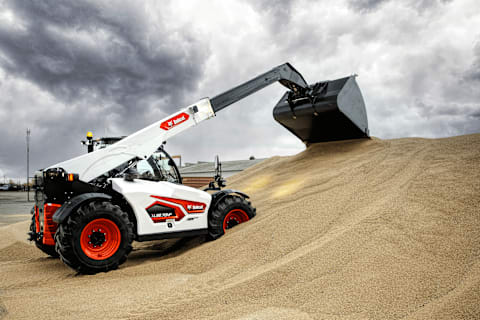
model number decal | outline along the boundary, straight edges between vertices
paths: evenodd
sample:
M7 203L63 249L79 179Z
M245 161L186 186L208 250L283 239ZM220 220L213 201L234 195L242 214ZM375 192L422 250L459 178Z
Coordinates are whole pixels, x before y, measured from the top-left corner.
M173 217L176 215L172 212L165 212L163 213L154 213L150 215L153 218L160 218L169 217Z
M188 120L189 119L189 115L183 112L165 121L160 124L160 128L164 129L165 130L169 130L182 123Z

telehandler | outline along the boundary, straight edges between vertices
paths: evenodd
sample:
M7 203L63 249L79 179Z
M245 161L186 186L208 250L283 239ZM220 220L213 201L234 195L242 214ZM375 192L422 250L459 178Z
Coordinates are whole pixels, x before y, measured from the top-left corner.
M238 190L222 189L226 183L219 174L205 191L182 185L171 166L169 157L163 150L163 142L205 120L212 118L219 111L249 95L277 81L289 89L273 109L274 118L281 124L307 144L324 141L360 138L368 138L368 125L364 102L354 76L308 85L302 76L289 63L285 63L240 85L210 99L204 98L185 108L136 132L109 146L51 166L35 173L35 201L29 235L39 249L52 256L59 256L64 263L81 273L91 274L115 269L125 261L132 248L132 242L201 235L205 235L213 240L219 238L229 229L254 217L257 211L249 201L249 196Z

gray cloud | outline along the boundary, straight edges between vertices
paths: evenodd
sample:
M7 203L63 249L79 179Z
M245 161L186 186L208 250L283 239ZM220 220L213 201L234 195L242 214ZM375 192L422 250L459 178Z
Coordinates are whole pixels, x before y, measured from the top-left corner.
M368 12L372 11L376 9L383 3L390 1L391 0L349 0L349 4L353 9L364 12Z
M464 80L469 83L471 82L476 83L474 84L478 86L480 83L480 41L478 41L475 46L474 49L474 54L475 58L470 69L465 72L464 76Z
M7 5L25 25L26 30L0 29L0 49L8 60L3 66L9 73L24 77L60 98L70 101L95 94L116 102L124 107L133 109L144 98L152 95L169 100L179 101L186 91L194 89L198 79L202 73L202 66L209 48L188 34L182 34L182 30L169 30L160 23L154 29L149 24L148 17L132 3L127 1L109 11L95 2L65 1L8 1Z
M251 0L250 3L254 8L262 12L262 14L265 19L265 21L273 32L277 32L282 29L286 28L290 22L292 14L292 8L295 2L294 0L261 0L259 1Z
M393 0L349 0L349 6L354 10L365 13L369 13L377 10L384 4ZM420 12L422 12L427 9L438 6L439 4L443 4L448 3L454 0L409 0L403 2L414 8Z
M421 101L416 101L415 106L418 110L419 115L427 119L438 117L445 117L462 116L474 118L480 118L480 103L467 104L461 105L455 103L435 105L428 105ZM478 130L480 130L480 122L478 122L476 128Z
M477 42L473 49L474 60L470 68L463 72L452 68L448 61L455 61L453 52L443 52L439 51L433 58L429 57L429 63L425 59L420 62L424 68L429 67L429 72L419 73L412 77L412 81L420 80L423 84L418 88L410 90L412 91L416 100L412 105L420 117L437 124L435 131L444 130L436 134L445 135L445 131L452 134L462 134L480 132L480 92L477 90L480 82L480 43ZM436 98L432 98L432 93L436 93ZM422 70L419 68L413 68L417 70ZM430 85L434 89L429 89Z
M409 72L412 85L409 91L412 95L413 102L410 107L421 117L429 121L433 120L440 121L445 125L453 126L457 134L479 132L480 128L480 93L478 89L480 78L480 46L477 42L473 49L474 60L469 69L463 71L457 69L455 56L455 52L447 48L437 48L434 53L416 60L410 60L410 64L416 72Z

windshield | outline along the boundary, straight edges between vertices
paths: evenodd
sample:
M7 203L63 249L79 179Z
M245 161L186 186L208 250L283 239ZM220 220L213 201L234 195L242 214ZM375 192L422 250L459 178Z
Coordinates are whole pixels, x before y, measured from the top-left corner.
M172 182L181 183L180 174L176 165L172 158L163 149L159 149L158 151L153 154L150 158L146 160L150 166L154 170L155 176L160 176L162 180Z

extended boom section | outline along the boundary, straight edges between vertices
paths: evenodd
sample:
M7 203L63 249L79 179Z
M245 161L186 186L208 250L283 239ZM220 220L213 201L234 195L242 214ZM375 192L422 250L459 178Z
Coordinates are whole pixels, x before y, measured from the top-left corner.
M293 95L300 97L304 95L308 86L302 75L294 68L289 63L285 63L238 86L218 95L211 99L211 104L215 113L234 103L260 90L273 83L278 81L283 85L288 88Z

